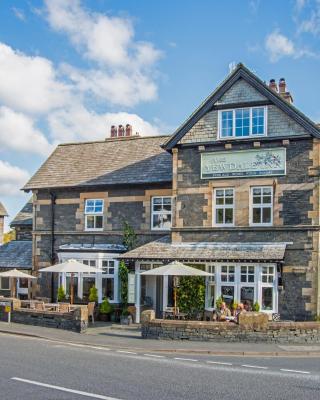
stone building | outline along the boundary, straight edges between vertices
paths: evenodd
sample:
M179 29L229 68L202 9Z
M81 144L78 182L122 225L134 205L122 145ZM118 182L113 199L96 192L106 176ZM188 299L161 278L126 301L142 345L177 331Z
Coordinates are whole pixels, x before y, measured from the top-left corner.
M123 258L134 264L136 273L135 300L138 321L140 311L144 303L141 297L151 298L158 315L171 302L170 291L171 283L168 277L158 280L153 277L138 278L141 271L176 259L202 268L214 274L206 283L206 307L211 310L220 295L227 303L242 302L250 307L257 302L262 310L274 316L280 314L282 318L305 320L320 314L319 221L319 155L320 129L292 104L292 95L287 91L285 79L280 79L279 86L273 79L267 85L240 63L220 85L163 144L163 148L172 155L172 191L174 210L171 234L123 254Z
M152 137L142 137L132 134L131 125L112 127L110 137L103 141L65 144L59 146L25 186L24 190L33 192L34 219L33 234L33 267L35 272L40 268L72 258L101 269L101 273L82 275L77 283L76 293L79 298L87 300L91 286L96 285L100 302L106 295L112 303L119 303L118 256L127 250L123 243L124 227L126 223L135 230L138 246L162 237L171 228L172 160L171 154L162 149L161 145L166 138L162 136ZM68 295L70 287L70 277L64 273L53 284L48 274L42 274L39 289L41 296L56 297L58 283L64 286ZM156 210L164 205L168 211L164 219Z
M0 201L0 246L3 242L4 228L4 220L8 215L8 214L3 204Z
M15 217L10 223L10 227L15 230L15 239L7 243L0 246L0 271L4 271L16 268L31 273L32 269L32 222L33 214L31 201L29 201ZM28 288L30 283L24 279L18 279L16 291L18 297L25 298L28 296ZM10 295L10 283L9 278L0 278L0 295Z

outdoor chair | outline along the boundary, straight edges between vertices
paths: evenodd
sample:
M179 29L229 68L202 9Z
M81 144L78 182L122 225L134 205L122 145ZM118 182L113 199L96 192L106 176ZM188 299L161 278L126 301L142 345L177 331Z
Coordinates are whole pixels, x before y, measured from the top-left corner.
M70 308L70 304L68 303L59 303L58 308L58 312L64 313L69 312Z
M95 302L89 302L87 306L88 308L88 323L90 320L90 318L91 316L92 324L94 324L94 316Z

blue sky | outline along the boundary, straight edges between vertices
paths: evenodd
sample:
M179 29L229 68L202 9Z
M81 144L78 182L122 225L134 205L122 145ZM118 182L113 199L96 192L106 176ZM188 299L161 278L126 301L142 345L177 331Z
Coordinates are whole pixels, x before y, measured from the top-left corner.
M7 207L11 220L29 196L18 191L51 152L57 143L101 139L108 136L111 124L131 123L134 130L143 135L171 133L228 74L230 62L243 62L263 80L286 78L289 90L293 93L295 105L316 122L320 121L320 0L196 0L157 1L137 0L48 0L2 1L0 3L0 199Z

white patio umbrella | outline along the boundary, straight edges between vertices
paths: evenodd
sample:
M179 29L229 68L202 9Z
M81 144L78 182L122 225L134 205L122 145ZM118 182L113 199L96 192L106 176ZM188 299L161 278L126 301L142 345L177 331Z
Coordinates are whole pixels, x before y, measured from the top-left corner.
M75 273L79 274L80 273L93 273L102 272L100 269L84 264L74 259L70 259L65 262L61 263L48 267L40 269L39 272L52 273L70 273L71 275L70 283L71 289L70 298L71 304L73 304L74 296L74 290L73 277Z
M208 277L213 275L213 274L203 271L199 269L188 266L178 261L174 261L166 265L156 268L142 272L141 275L158 276L172 276L176 277L181 276L201 276ZM177 299L176 288L177 290L175 279L174 280L174 309L176 314L176 309Z
M2 272L0 273L0 277L5 277L14 279L14 284L11 285L11 294L14 298L16 293L16 290L15 292L16 284L16 279L20 279L21 278L30 280L34 279L38 279L37 278L29 274L27 274L21 271L16 269L13 269L8 271Z

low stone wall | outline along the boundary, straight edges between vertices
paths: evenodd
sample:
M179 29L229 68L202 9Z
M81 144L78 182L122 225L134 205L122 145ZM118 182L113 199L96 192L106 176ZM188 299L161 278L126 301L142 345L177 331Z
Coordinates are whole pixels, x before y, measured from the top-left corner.
M26 309L17 309L12 312L11 319L12 322L44 327L61 329L74 331L80 333L85 331L88 327L88 311L86 306L81 306L69 312L65 313L49 311L42 311Z
M269 322L260 327L243 326L230 322L212 322L190 321L164 320L156 320L146 321L142 322L142 337L153 339L176 340L207 341L236 342L259 342L300 344L313 343L320 343L320 323L316 322Z

